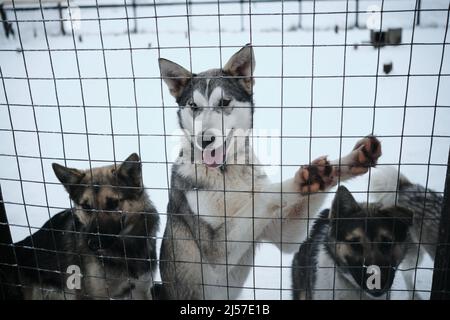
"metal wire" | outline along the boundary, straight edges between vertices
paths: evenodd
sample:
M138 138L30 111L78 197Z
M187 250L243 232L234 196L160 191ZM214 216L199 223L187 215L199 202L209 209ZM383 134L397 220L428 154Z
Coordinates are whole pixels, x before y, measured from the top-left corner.
M134 279L130 262L143 262L152 265L151 258L130 257L125 243L126 239L149 239L161 241L169 240L173 243L189 242L195 239L199 244L199 261L187 261L178 258L173 244L172 259L165 261L158 258L157 263L173 263L175 273L172 284L162 280L161 285L169 284L176 286L180 280L176 265L194 264L200 266L200 282L203 300L212 289L225 290L228 300L238 290L251 292L253 299L258 299L261 291L273 291L271 297L284 300L292 289L283 287L287 271L291 271L293 267L285 265L285 258L281 252L290 244L301 245L301 243L287 241L283 236L286 210L285 201L291 195L297 193L284 190L283 181L288 178L290 170L306 164L299 160L295 163L286 163L285 150L290 149L283 144L287 141L304 140L309 148L302 151L309 165L314 161L314 142L332 140L338 147L338 167L347 150L344 141L360 139L359 135L345 133L345 110L366 110L371 112L369 134L376 134L378 139L395 139L399 141L398 160L383 161L379 166L396 166L398 170L397 184L400 184L401 168L426 168L425 188L419 237L418 242L410 241L407 245L417 245L415 266L410 269L396 266L397 271L414 271L413 288L402 289L392 288L386 299L395 293L410 293L414 299L417 294L429 294L432 290L417 288L418 272L423 270L434 271L433 267L419 265L420 246L433 244L423 240L423 227L428 220L424 216L432 169L443 169L449 167L449 163L439 163L433 159L436 138L449 143L450 135L436 131L438 112L450 109L449 101L440 101L441 87L450 74L445 66L447 50L450 8L421 8L421 1L397 0L401 3L414 3L414 8L385 8L385 1L381 1L379 33L385 29L386 15L395 16L412 13L412 23L404 23L403 29L411 29L410 39L397 44L384 44L386 48L395 47L408 49L409 60L407 69L395 74L381 74L383 48L371 41L356 44L358 48L376 47L376 69L373 73L349 72L349 51L356 46L349 41L349 30L369 30L360 26L359 16L372 13L369 9L359 10L360 5L368 0L338 0L332 1L310 0L282 0L278 9L265 11L258 7L280 2L273 0L247 1L242 0L210 1L137 2L107 3L96 0L94 4L80 4L76 7L83 12L93 12L96 16L82 17L73 17L74 4L69 1L56 5L40 2L35 5L20 5L14 1L4 3L2 10L16 33L19 48L14 48L14 40L0 39L0 54L8 58L20 53L23 75L4 71L9 62L6 58L0 62L0 72L4 99L0 103L0 109L4 109L9 127L0 127L0 133L9 139L11 150L5 149L0 150L0 161L14 160L18 175L0 176L0 183L19 184L21 200L2 197L2 203L7 209L20 207L26 221L22 223L0 221L0 225L8 225L12 234L15 230L25 229L30 237L31 245L23 248L32 250L36 267L21 265L16 253L18 248L15 243L0 243L0 247L11 248L15 259L15 265L0 259L0 277L3 266L16 268L20 271L36 271L36 285L42 297L47 297L58 291L47 284L45 274L49 273L55 275L60 283L63 299L70 299L72 293L65 290L63 277L66 273L60 259L64 255L77 255L81 266L83 259L98 259L102 268L102 275L86 273L86 277L94 281L103 280L106 296L82 293L83 298L114 299L114 281L125 281L130 287L133 281L147 283L144 279ZM249 135L252 145L263 139L276 139L280 141L280 163L251 163L251 190L242 190L233 187L223 174L222 188L202 189L198 171L199 165L195 162L195 194L197 209L193 214L197 220L198 234L187 237L176 236L176 228L173 224L172 215L191 217L185 213L171 212L160 208L158 215L167 219L166 228L170 229L170 238L160 232L153 236L146 226L151 214L136 209L136 214L143 214L145 218L145 235L121 235L78 230L74 221L73 230L61 230L51 224L54 211L68 209L60 204L53 203L52 193L49 187L60 186L59 182L51 182L45 174L48 161L64 162L65 167L74 162L88 164L91 180L89 184L74 184L78 187L110 187L118 194L116 187L107 183L99 185L93 179L96 164L112 164L116 169L121 163L117 158L120 147L117 141L121 138L133 138L137 143L137 151L141 157L145 149L141 139L146 137L161 138L165 149L152 151L161 154L160 160L141 158L141 165L164 167L164 181L142 189L152 197L152 193L165 193L170 200L172 191L191 192L171 185L170 168L178 162L170 160L168 138L186 138L186 133L168 132L169 122L168 113L179 109L167 95L162 75L142 75L135 56L138 51L156 55L159 59L166 53L182 50L188 54L189 62L188 71L195 75L193 56L197 50L217 50L219 57L219 69L223 68L223 51L228 50L239 50L241 46L228 43L224 35L228 33L223 28L227 18L241 18L241 33L247 37L253 49L278 49L281 54L280 74L252 75L252 80L278 80L280 85L272 90L281 94L274 104L262 101L256 103L257 112L280 111L280 120L274 119L280 130L276 135L254 132ZM104 235L121 240L123 247L123 256L89 254L60 250L55 235L63 231L66 235L81 236L98 236L102 248L100 236ZM201 225L204 218L217 218L218 214L201 212L199 193L206 191L222 195L223 203L224 239L202 238ZM275 219L280 223L279 239L271 242L263 239L257 234L255 224L259 221L273 221L274 217L260 217L255 212L256 201L255 196L277 196L280 213ZM234 216L227 208L235 195L249 195L251 199L251 240L237 240L228 238L229 222L235 219L249 219L249 217ZM433 105L414 104L408 101L412 80L417 79L437 79ZM374 97L369 104L347 105L348 79L359 80L373 80ZM317 53L321 48L331 48L343 51L342 72L321 75L316 69L318 64ZM438 72L428 69L426 73L413 70L415 49L420 47L441 49ZM415 34L421 24L429 28L420 17L426 14L445 14L446 20L436 21L435 26L445 30L442 40L416 41ZM397 105L379 103L382 79L395 79L406 82L403 102ZM212 18L217 19L218 29L214 31L217 35L218 44L198 44L193 40L195 31L193 19ZM254 43L255 18L278 17L281 28L276 30L257 30L263 32L274 32L280 37L276 43ZM407 111L424 109L433 107L430 132L426 134L412 133L407 130ZM401 128L398 134L376 133L376 114L382 110L401 110ZM333 105L329 104L317 106L317 82L323 79L340 81L340 103ZM339 30L338 25L318 26L318 19L334 15L345 15L343 43L319 41L318 31ZM260 191L255 184L255 171L269 167L280 169L280 192ZM179 18L186 19L186 30L180 27L178 33L184 32L187 44L165 44L162 40L161 20L177 22ZM306 80L310 85L308 103L297 102L289 106L285 98L286 80ZM311 51L310 61L306 61L311 67L306 74L291 74L285 53L290 49L306 49ZM332 270L333 280L329 288L313 288L317 291L330 292L333 300L344 291L358 290L359 299L364 299L365 293L361 288L347 289L338 287L338 279L341 266L336 263L332 266L317 266L309 270L317 273ZM318 134L314 125L320 111L339 111L339 134ZM411 138L430 139L430 144L426 152L426 161L405 161L405 141ZM305 134L288 134L285 129L288 120L285 110L302 110L307 112L309 128ZM118 76L111 73L108 67L107 55L114 52L128 53L132 74ZM162 103L139 102L137 82L142 80L159 81L158 95ZM123 80L132 83L133 100L130 106L114 102L112 81ZM110 36L104 25L109 22L125 22L126 45L107 46L106 35ZM101 54L102 75L82 75L83 62L80 58L80 52ZM115 129L114 110L127 110L134 113L137 131L123 132ZM88 80L96 80L105 83L107 101L99 104L88 103L86 96ZM41 52L48 55L51 75L30 73L28 54ZM74 55L76 64L76 75L62 76L55 72L55 54ZM81 105L65 103L57 84L64 82L76 81L80 89ZM309 43L291 43L286 40L289 29L287 18L298 17L297 30L308 31L312 37ZM258 247L269 243L278 244L281 250L279 259L273 259L273 265L257 263ZM88 110L108 110L107 121L109 125L107 132L97 132L88 125ZM147 125L140 115L141 110L161 111L162 131L144 132L141 127ZM378 193L395 193L396 202L399 195L398 186L396 190L371 190L372 171L370 167L367 172L368 186L352 190L352 194L366 198L366 209L370 210L369 197ZM27 47L24 34L27 25L42 24L44 47ZM250 265L242 262L229 261L229 248L235 244L247 245L252 256ZM51 90L55 97L55 103L41 103L32 89L34 81L52 84ZM81 34L76 33L74 21L96 23L99 32L89 30L85 36L98 36L94 44L81 44ZM65 127L63 119L64 110L82 109L83 129L73 129ZM57 110L57 129L40 128L36 110ZM94 155L92 141L95 137L111 140L112 156L105 159ZM312 236L309 226L317 222L316 214L310 206L311 194L306 194L305 216L291 218L306 223L306 239ZM59 137L63 156L47 155L43 150L43 135ZM80 137L86 140L87 157L80 157L69 154L70 143L66 137ZM37 154L24 152L18 148L18 134L33 135L37 140ZM26 81L26 95L29 102L11 101L11 85L15 81ZM224 261L210 261L202 248L207 245L216 243L225 248ZM126 279L106 273L108 261L124 259ZM31 110L33 126L18 126L13 118L14 110ZM279 282L279 288L258 284L257 271L267 268L273 272L273 282ZM247 283L235 285L232 273L237 268L251 268L250 274L252 286ZM31 235L40 230L51 232L52 249L40 247ZM41 178L29 178L24 172L27 168L20 160L38 160ZM43 187L42 204L27 198L25 183ZM206 283L212 279L204 276L211 269L224 267L226 283ZM150 32L154 32L157 46L139 46L133 42L134 38ZM40 266L38 254L55 254L57 269L50 269ZM34 225L33 209L44 211L51 227L47 228ZM345 9L321 10L318 5L325 3L339 2L345 5ZM52 40L56 37L69 38L70 47L52 47ZM22 290L33 289L19 271L16 287ZM108 9L123 9L123 15L118 17L103 17L101 13ZM377 218L366 216L364 232L369 233L369 224ZM72 221L76 220L76 206L69 200ZM337 249L341 243L324 240L323 244ZM183 11L177 14L162 9L181 7ZM214 12L195 12L194 8L213 8ZM226 139L224 114L222 112L222 138ZM298 3L297 11L287 9L288 3ZM152 285L156 283L157 274L150 272L150 281ZM54 24L62 26L60 35L54 33ZM240 13L225 11L223 7L240 9ZM221 79L232 78L239 80L239 76L222 76ZM312 26L306 26L304 21L311 18ZM335 195L335 190L327 190L324 194ZM384 244L384 241L372 241L372 245ZM183 297L183 293L176 290L176 298ZM341 177L337 176L337 186L342 184ZM130 289L129 298L134 299L134 292ZM148 184L141 175L141 185ZM64 29L66 24L70 24L70 32ZM145 22L154 22L154 29ZM51 13L59 13L59 18L55 18ZM237 110L250 106L235 106ZM94 198L96 202L98 194L94 192ZM100 230L98 218L96 230ZM274 276L275 271L279 272L279 277ZM62 15L67 10L68 18ZM10 28L9 24L4 24L4 28ZM339 220L353 219L340 217ZM444 195L438 191L433 194ZM236 164L227 164L232 168Z

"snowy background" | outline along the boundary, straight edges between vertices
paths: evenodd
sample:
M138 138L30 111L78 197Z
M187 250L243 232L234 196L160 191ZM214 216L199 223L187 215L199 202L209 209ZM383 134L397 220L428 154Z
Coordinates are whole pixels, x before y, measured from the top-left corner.
M312 2L302 1L301 29L299 27L299 2L243 4L244 13L253 13L240 18L241 4L192 5L191 18L186 19L186 5L137 8L137 20L124 19L133 14L131 8L74 10L75 29L72 34L70 21L65 21L66 35L61 35L57 11L17 11L18 26L14 21L15 38L0 36L0 62L2 81L0 88L0 181L14 242L37 230L50 216L71 205L68 197L52 172L51 163L56 162L78 168L101 165L123 160L132 152L139 152L144 163L144 182L160 213L166 213L170 165L177 153L178 137L175 102L159 78L158 57L165 57L197 72L225 64L231 55L246 43L253 43L256 57L255 113L254 130L262 130L276 147L275 155L266 165L272 181L291 177L300 165L324 154L337 159L342 134L342 153L348 152L359 138L373 132L382 140L383 154L380 165L401 163L401 171L415 182L425 184L438 191L443 191L450 137L450 43L445 38L448 0L423 0L420 26L413 28L415 1L394 0L383 3L382 28L403 27L403 45L378 49L368 46L369 32L364 26L370 14L360 12L359 19L362 28L344 28L354 26L355 13L346 14L346 1L316 1L314 16ZM256 267L246 283L241 298L271 299L290 298L290 268L293 255L282 255L273 245L265 244L257 252ZM432 261L427 258L418 274L417 289L430 290ZM366 200L369 174L346 184L359 200ZM382 1L360 1L360 10L365 11L373 5L381 7ZM393 61L393 71L388 75L383 74L383 65ZM401 290L404 284L398 275L394 288ZM71 2L72 6L79 4L95 4L95 1ZM348 1L349 11L355 11L355 1ZM138 33L126 32L133 27L136 20ZM394 298L406 298L403 292L395 292ZM14 11L7 11L9 19L15 19ZM162 237L164 222L158 236Z

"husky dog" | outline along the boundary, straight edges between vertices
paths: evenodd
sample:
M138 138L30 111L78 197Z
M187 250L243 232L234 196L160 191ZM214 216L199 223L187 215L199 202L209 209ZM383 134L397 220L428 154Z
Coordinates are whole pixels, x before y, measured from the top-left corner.
M322 211L313 226L309 239L303 243L294 257L292 270L293 282L293 299L310 299L321 300L336 299L340 300L379 299L387 299L387 293L390 289L394 279L396 269L406 253L409 240L409 228L412 223L412 212L405 208L392 206L383 208L380 203L358 204L350 193L344 186L340 186L337 191L331 209ZM378 286L374 280L373 275L379 277Z
M25 239L14 244L15 255L17 259L18 271L10 277L17 280L18 287L25 299L151 299L152 274L156 266L156 242L155 237L158 227L159 217L142 184L141 164L138 154L131 154L122 164L95 168L84 171L65 167L54 163L53 168L57 178L61 181L74 204L73 208L58 213L43 225L41 229ZM76 277L81 274L78 288Z
M159 60L161 76L179 105L178 116L179 124L184 133L180 153L172 168L167 223L161 249L160 268L165 297L169 299L233 299L238 296L254 262L254 253L259 242L266 240L289 252L295 250L303 236L301 230L302 218L319 207L326 196L323 192L336 184L337 176L342 180L366 173L369 167L374 166L381 153L381 146L378 140L371 136L360 140L349 155L330 163L325 156L317 159L309 165L301 167L293 177L281 183L271 183L260 166L249 143L253 121L253 72L255 68L255 58L251 45L246 45L231 57L224 67L194 74L175 63L164 59Z
M412 243L410 243L408 253L402 263L402 269L411 270L414 272L402 272L409 292L414 296L414 273L423 258L423 248L434 261L438 239L440 219L443 205L443 196L435 191L424 187L420 185L411 183L406 177L398 172L396 168L392 167L385 167L382 169L377 169L374 174L372 179L370 188L373 199L387 205L392 205L396 204L409 209L414 213L413 223L410 231L412 239Z

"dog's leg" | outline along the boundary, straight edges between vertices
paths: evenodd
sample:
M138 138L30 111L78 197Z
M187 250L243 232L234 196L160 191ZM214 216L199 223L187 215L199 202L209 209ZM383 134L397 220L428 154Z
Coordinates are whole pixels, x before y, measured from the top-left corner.
M309 220L314 217L324 202L328 195L327 191L338 183L363 174L367 172L369 168L375 166L379 157L381 156L381 145L378 139L372 136L367 136L357 142L352 151L347 155L339 159L332 161L328 161L326 157L320 157L312 162L310 165L302 166L297 172L294 178L286 180L281 184L277 184L273 189L277 189L283 194L277 198L279 203L282 199L285 204L282 209L279 219L274 219L265 231L263 237L269 240L286 252L292 252L297 250L299 245L304 239L307 234Z
M172 298L205 299L233 299L237 297L251 269L254 249L257 245L254 241L260 238L260 234L277 213L280 205L273 193L268 190L259 190L254 193L254 201L246 201L239 207L238 211L226 216L222 223L213 227L200 219L199 224L206 224L200 228L199 241L193 242L184 240L172 240L171 249L166 248L168 241L163 242L161 261L165 261L160 264L161 272L163 281L169 283L176 283L176 287L167 284ZM189 239L189 230L178 228L177 237ZM176 275L167 262L176 260L176 273L184 269L184 273ZM181 237L180 231L187 232ZM174 251L176 259L172 256Z
M253 241L260 239L262 233L270 222L279 215L280 207L284 205L279 201L277 195L272 188L268 189L261 190L254 192L254 201L250 201L246 203L231 217L226 217L226 225L224 224L219 228L222 230L216 230L215 234L225 234L224 231L226 230L228 264L239 264L243 257L251 250ZM213 240L219 241L224 239L217 238Z
M375 136L367 136L357 142L353 150L347 155L341 158L331 162L334 168L337 178L338 176L341 182L349 179L367 173L370 167L376 166L378 158L381 156L381 143Z
M335 169L325 157L320 157L312 162L310 165L302 166L296 173L294 178L289 179L280 184L276 184L271 188L278 191L277 201L284 204L281 208L277 218L272 220L270 224L264 232L263 238L269 240L284 252L292 252L297 251L299 246L303 241L307 233L309 220L313 218L329 193L324 192L336 184Z
M273 220L278 220L282 214L286 215L290 204L297 201L301 187L295 177L281 184L271 184L262 187L254 192L253 197L253 201L244 202L240 208L230 216L226 216L226 221L216 228L201 235L202 239L209 239L201 241L202 250L206 256L211 250L211 242L216 250L224 250L224 246L218 245L226 241L226 254L220 256L227 257L226 265L241 265L248 255L251 255L253 245L253 241L261 239L262 234L269 224L273 223ZM280 195L281 191L288 187L295 188L295 192L286 193L280 202ZM314 162L313 166L317 166L316 162ZM220 264L226 261L219 261Z

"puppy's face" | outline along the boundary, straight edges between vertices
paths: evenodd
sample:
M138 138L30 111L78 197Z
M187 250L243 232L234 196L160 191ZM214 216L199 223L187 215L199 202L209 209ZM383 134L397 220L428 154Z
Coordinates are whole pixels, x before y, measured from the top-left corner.
M86 233L88 246L93 250L106 249L111 246L119 233L123 232L130 213L142 211L140 199L144 192L141 180L141 163L137 154L131 154L124 162L117 166L109 166L82 170L67 168L57 164L53 164L53 168L57 177L63 184L74 204L75 213L82 226L82 232Z
M406 251L406 243L408 239L408 230L412 220L412 214L409 210L399 207L382 208L374 204L364 205L359 205L345 187L340 187L333 202L331 214L332 221L329 235L330 241L329 248L333 252L339 266L344 268L356 284L369 294L375 297L380 296L391 288L395 275L396 269L402 260ZM380 279L379 288L368 287L368 281L374 272L379 272ZM374 271L373 267L368 268L375 265L378 269Z

